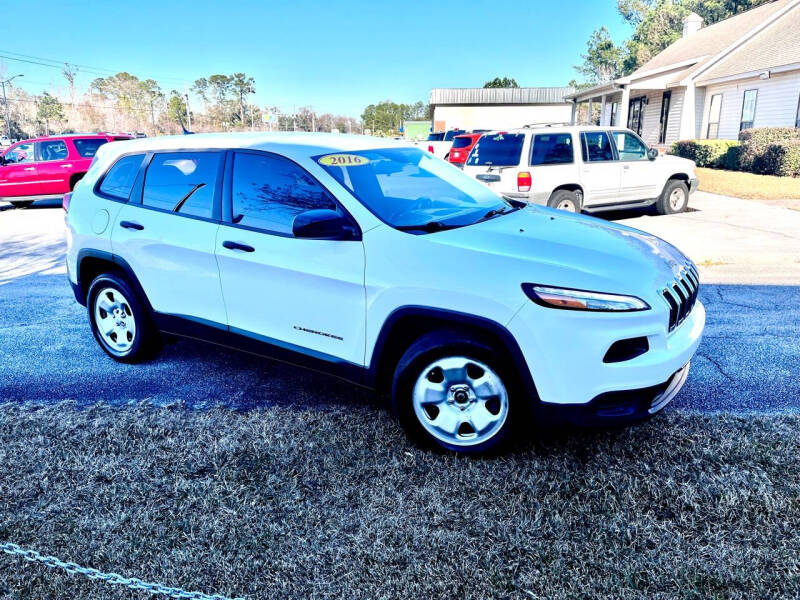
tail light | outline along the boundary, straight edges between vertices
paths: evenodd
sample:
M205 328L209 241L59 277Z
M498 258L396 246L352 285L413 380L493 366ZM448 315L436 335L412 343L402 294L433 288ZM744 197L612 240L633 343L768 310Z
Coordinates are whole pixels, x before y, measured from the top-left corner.
M432 145L428 145L428 152L433 153L434 153L434 147Z
M70 203L73 193L71 192L64 194L62 202L62 208L66 211L68 212Z
M532 184L532 178L530 172L518 172L517 181L518 191L523 192L529 192L531 188Z

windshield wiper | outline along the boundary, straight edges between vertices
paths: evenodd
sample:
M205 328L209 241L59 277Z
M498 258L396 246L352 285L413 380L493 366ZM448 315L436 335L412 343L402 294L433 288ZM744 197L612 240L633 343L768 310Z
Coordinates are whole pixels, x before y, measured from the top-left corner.
M440 221L430 221L422 224L402 225L394 227L401 231L413 231L418 230L428 232L433 232L457 228L464 225L447 225Z
M513 204L510 206L503 206L503 207L490 210L487 212L479 219L475 222L481 222L489 219L493 217L517 210L520 208L518 205Z

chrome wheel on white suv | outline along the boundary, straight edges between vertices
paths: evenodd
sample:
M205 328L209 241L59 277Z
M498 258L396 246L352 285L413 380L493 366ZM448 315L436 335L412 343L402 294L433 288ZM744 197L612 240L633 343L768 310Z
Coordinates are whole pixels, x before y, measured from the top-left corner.
M161 339L146 308L125 277L117 273L106 273L96 277L89 288L87 295L87 308L93 334L98 343L107 354L116 360L129 363L145 360L154 355L161 346Z
M98 292L94 300L94 317L97 330L101 340L106 346L109 351L123 355L130 351L135 340L136 332L136 322L129 302L120 291L112 287L106 287Z
M392 386L392 405L401 423L417 439L448 450L463 453L480 453L494 448L507 438L511 426L512 404L511 376L495 350L480 338L453 331L435 331L419 337L405 352L398 364Z
M412 400L415 413L423 428L433 437L446 444L457 446L474 446L491 439L502 427L508 415L508 393L500 377L484 363L462 356L454 356L436 360L423 369L414 386Z
M673 214L685 211L688 206L689 192L688 188L685 182L673 179L668 181L661 195L656 204L656 208L660 214Z

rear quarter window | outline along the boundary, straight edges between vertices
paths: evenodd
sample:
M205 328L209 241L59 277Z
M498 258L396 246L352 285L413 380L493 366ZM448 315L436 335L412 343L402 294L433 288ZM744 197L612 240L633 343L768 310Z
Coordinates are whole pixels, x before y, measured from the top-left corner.
M102 179L98 189L101 194L107 197L127 201L129 198L144 156L143 154L136 154L122 157L115 162Z
M473 149L467 161L469 166L514 166L519 165L521 152L526 134L500 134L483 135Z
M80 138L72 140L75 147L79 155L84 158L93 158L96 153L98 148L107 142L107 140L98 138L90 139L78 139Z
M531 166L555 164L561 164L572 163L574 159L572 136L568 133L549 133L534 135L531 153Z

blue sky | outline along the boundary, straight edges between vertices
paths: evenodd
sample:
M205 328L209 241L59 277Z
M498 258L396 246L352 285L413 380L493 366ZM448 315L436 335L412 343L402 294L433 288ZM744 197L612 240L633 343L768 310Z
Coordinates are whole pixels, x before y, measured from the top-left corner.
M573 65L578 63L592 30L604 24L618 43L631 33L616 11L616 0L492 1L365 2L361 1L292 2L146 1L135 2L5 2L2 9L4 26L0 38L0 55L21 54L84 65L109 73L125 70L141 77L156 78L166 92L209 74L242 71L256 78L256 103L291 110L293 106L311 105L317 112L331 112L358 117L366 104L386 99L402 102L427 101L431 87L475 87L496 76L514 77L521 86L563 85L576 76ZM58 69L0 58L0 74L5 67L6 75L25 73L17 82L28 91L38 93L50 87L66 87ZM83 71L77 79L81 88L101 74Z

